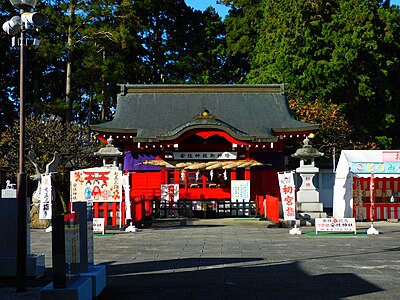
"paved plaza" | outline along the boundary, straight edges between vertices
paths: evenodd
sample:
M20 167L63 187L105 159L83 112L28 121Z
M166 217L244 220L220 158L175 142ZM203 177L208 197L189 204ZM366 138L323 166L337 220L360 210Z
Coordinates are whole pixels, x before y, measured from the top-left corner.
M122 231L109 231L106 236L94 236L95 264L107 264L107 285L98 299L286 299L400 299L400 223L378 222L374 225L382 233L378 235L364 235L370 223L357 223L358 235L312 235L307 233L313 232L314 227L302 227L303 235L289 235L289 228L267 228L267 222L228 219L230 220L201 220L190 223L185 226L174 226L143 229L135 233L126 233ZM46 275L37 281L29 280L27 293L15 293L12 280L0 280L0 299L39 299L39 288L51 281L51 234L37 229L31 231L31 245L32 253L44 253L46 258Z

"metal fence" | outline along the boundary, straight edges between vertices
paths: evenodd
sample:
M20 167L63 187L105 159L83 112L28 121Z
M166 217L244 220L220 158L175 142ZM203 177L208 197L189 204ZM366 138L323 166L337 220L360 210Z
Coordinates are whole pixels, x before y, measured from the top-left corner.
M257 212L256 201L242 201L220 200L197 201L195 200L180 200L175 202L163 201L153 201L152 205L153 209L153 215L160 218L173 217L203 218L215 218L238 217L255 217Z

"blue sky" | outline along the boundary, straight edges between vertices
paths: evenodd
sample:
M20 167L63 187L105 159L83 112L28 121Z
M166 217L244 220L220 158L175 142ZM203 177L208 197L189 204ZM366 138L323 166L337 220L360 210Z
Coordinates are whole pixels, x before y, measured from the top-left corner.
M217 0L185 0L187 4L188 5L198 10L205 10L208 6L212 6L215 7L218 13L221 17L223 17L228 13L228 9L225 5L216 4ZM400 5L400 0L391 0L391 4Z
M225 5L216 4L217 0L185 0L185 1L187 5L192 7L195 9L203 11L208 7L211 6L215 7L216 10L221 17L224 17L228 12L228 7L224 6ZM399 1L400 3L400 0L398 0Z

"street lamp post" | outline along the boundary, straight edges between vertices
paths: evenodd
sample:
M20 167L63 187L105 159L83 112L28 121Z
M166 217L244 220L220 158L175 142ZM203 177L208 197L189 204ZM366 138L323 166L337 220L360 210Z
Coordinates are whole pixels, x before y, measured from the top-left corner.
M27 256L27 180L25 166L25 156L24 152L25 144L25 87L24 83L25 71L25 40L24 25L21 21L20 40L20 92L20 121L19 144L19 171L17 183L17 230L17 252L16 267L17 287L17 291L22 292L26 290L27 280L26 260ZM20 12L21 16L25 11L21 7Z
M25 11L36 7L37 0L9 0L15 8L19 9L20 17L15 17L3 24L3 28L9 35L16 35L19 31L20 35L19 45L20 47L20 63L19 72L20 86L19 90L20 96L20 121L19 144L19 171L17 185L17 247L16 266L17 292L22 292L26 290L27 280L27 251L28 247L27 242L28 225L27 214L28 207L27 202L27 179L25 167L25 91L25 85L24 81L25 77L25 34L28 24L41 25L45 24L45 19L42 14L34 13L26 13Z

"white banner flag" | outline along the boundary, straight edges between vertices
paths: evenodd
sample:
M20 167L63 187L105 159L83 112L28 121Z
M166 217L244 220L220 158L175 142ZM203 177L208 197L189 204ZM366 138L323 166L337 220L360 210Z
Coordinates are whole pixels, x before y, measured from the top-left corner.
M41 183L40 198L39 215L39 219L51 219L52 217L52 189L51 180L51 176L49 173L48 175L42 174L41 177Z
M126 174L122 175L122 184L124 189L125 195L125 205L126 215L125 219L127 220L131 220L131 207L130 194L129 175L130 174Z
M295 203L295 189L293 171L290 172L278 173L278 177L280 189L283 210L284 220L296 220Z

